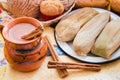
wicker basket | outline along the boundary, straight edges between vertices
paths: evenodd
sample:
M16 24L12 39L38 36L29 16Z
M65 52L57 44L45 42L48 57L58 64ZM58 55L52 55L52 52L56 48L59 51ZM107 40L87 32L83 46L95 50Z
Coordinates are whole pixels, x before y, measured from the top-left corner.
M39 19L43 24L45 26L50 25L57 22L62 18L65 16L74 8L75 4L75 0L60 0L63 1L65 8L65 10L63 14L62 15L55 18L47 21L43 21L41 18ZM69 3L66 2L65 4L65 1L72 1ZM67 4L69 5L66 5Z
M16 18L19 17L26 16L35 18L39 19L39 22L40 20L43 24L43 25L47 26L45 25L50 25L57 22L59 20L70 12L75 5L75 0L60 0L62 1L64 6L65 6L65 10L63 14L62 15L50 20L45 21L41 19L40 14L40 7L39 9L40 3L42 0L7 0L7 6L9 11L12 15L12 16Z

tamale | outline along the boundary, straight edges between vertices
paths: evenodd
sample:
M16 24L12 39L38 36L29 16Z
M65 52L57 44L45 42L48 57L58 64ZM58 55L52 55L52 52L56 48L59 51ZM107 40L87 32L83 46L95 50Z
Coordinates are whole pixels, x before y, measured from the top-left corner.
M94 44L96 38L103 29L108 22L109 20L110 14L106 12L107 13L100 13L93 18L87 23L83 26L77 34L73 42L73 46L75 51L78 55L81 55L86 56L89 52Z
M78 11L74 13L69 16L67 16L67 17L62 19L57 25L55 29L57 35L59 40L64 41L69 41L73 40L80 28L88 21L96 15L99 13L95 10L91 8L83 8Z
M106 58L110 58L114 51L119 47L120 43L120 19L115 19L117 20L113 20L108 23L100 35L97 39L91 51L93 54Z

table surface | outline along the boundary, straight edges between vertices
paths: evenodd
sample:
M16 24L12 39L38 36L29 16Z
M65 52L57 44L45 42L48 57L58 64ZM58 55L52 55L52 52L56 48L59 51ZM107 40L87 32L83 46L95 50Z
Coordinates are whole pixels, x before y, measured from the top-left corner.
M3 76L4 76L5 80L42 80L40 79L45 80L120 80L120 75L119 77L120 71L120 59L110 63L105 64L101 64L102 66L102 67L101 71L97 72L93 71L88 71L82 70L76 69L78 70L71 69L73 70L68 70L69 75L65 78L60 78L60 76L58 74L56 69L48 69L47 66L48 61L52 60L51 56L47 56L41 67L37 70L32 72L28 72L26 73L17 71L10 67L8 63L2 67L1 66L0 72L1 70L0 75ZM46 35L51 39L52 43L52 44L56 45L56 43L54 37L54 28L48 26L46 27L45 28L44 35ZM76 62L80 63L80 61L77 61L70 57L66 55L60 55L61 61L66 62ZM3 57L5 55L2 55L4 53L2 47L1 47L0 51L1 51L0 53ZM4 42L1 36L0 38L2 43L3 42ZM5 74L4 72L5 70Z
M102 68L101 71L97 72L93 71L88 71L77 69L78 70L72 69L73 70L68 70L69 75L65 78L60 78L56 69L48 69L47 66L48 61L52 60L51 56L47 56L41 67L37 70L32 72L28 72L26 73L17 71L10 67L6 60L5 61L3 49L4 43L4 41L0 33L0 80L5 80L3 79L8 80L120 80L120 59L117 60L113 62L105 64L101 64ZM54 28L49 26L46 26L45 28L44 35L46 35L51 39L52 43L52 44L57 46L54 38ZM66 62L76 62L80 63L80 61L78 61L64 54L65 55L59 55L59 56L61 60L61 61ZM1 1L7 1L5 0L0 0ZM1 3L0 6L1 8Z

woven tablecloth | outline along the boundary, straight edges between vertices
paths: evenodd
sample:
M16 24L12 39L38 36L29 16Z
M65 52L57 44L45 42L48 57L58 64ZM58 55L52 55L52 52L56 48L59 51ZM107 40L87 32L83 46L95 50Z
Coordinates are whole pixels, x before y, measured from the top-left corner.
M98 72L91 71L79 70L68 70L69 75L65 78L60 78L56 70L57 69L48 69L47 66L48 61L52 60L51 57L52 56L47 56L41 67L37 70L32 72L28 72L26 73L17 71L11 68L4 58L3 45L3 40L0 35L0 44L3 46L0 46L0 75L2 78L3 76L5 80L120 80L120 59L116 61L109 63L105 64L101 64L102 66L102 70ZM54 33L53 35L54 28L48 27L45 28L45 33L43 34L47 34L50 38L52 41L55 46L56 44L54 40ZM81 61L77 61L70 57L66 55L60 55L61 60L66 62L79 62ZM58 53L60 52L59 50Z
M41 67L37 70L32 72L28 72L26 73L17 71L10 67L5 58L4 57L4 50L3 52L4 41L1 34L0 35L0 80L120 80L120 59L117 60L113 62L105 64L101 64L102 66L102 67L101 71L97 72L92 71L78 70L80 69L74 70L75 69L71 70L68 70L69 75L65 78L60 78L58 74L56 69L48 69L47 66L48 61L52 60L50 55L47 56ZM76 60L66 55L60 51L58 46L56 44L54 37L54 28L49 26L46 26L45 28L44 35L46 35L50 38L56 49L59 54L59 56L64 63L64 61L67 62L76 62L80 63L80 61L76 61Z

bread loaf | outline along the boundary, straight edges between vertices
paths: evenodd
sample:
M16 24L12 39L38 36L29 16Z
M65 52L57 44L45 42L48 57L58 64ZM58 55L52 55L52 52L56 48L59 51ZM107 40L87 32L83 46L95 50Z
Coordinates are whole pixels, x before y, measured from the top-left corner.
M109 4L109 0L76 0L76 6L79 7L97 7L104 8L108 6Z
M114 51L119 47L120 43L120 25L119 27L120 23L120 19L116 19L118 20L113 20L106 25L106 26L100 35L97 39L93 47L91 52L96 55L101 56L105 58L110 58Z
M64 41L69 41L73 40L79 30L83 25L97 14L98 14L98 12L91 8L83 8L78 11L63 19L58 23L55 29L57 35L59 40Z
M111 6L112 11L113 11L119 14L120 16L120 0L111 0L110 6Z
M78 55L86 56L90 51L92 47L94 44L96 38L102 30L107 23L108 23L110 15L108 14L110 13L100 13L93 18L87 23L83 26L77 34L73 42L73 46L75 51Z

